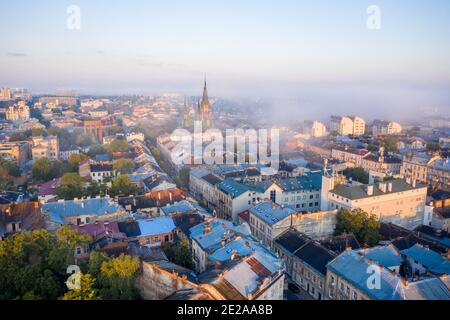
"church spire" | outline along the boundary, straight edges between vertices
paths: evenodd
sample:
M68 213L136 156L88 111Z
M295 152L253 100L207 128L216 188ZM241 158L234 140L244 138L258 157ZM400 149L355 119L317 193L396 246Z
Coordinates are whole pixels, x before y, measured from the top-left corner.
M207 89L206 76L204 80L204 85L203 96L202 100L203 104L205 102L209 102Z

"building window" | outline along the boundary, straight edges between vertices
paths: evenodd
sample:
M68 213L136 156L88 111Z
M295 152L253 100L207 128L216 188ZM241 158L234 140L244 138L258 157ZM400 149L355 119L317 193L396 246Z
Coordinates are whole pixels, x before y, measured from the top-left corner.
M270 193L270 198L272 202L276 202L276 190L271 190Z

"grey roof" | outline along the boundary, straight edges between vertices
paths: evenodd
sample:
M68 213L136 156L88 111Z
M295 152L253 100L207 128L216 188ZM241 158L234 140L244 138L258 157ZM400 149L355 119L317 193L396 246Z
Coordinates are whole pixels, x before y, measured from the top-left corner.
M428 278L412 283L410 283L403 288L404 294L406 300L450 300L450 292L445 283L439 278Z
M389 182L392 183L392 192L385 193L380 190L377 185L373 185L373 195L369 196L366 191L367 185L358 185L340 184L336 186L331 192L345 198L353 200L366 198L370 197L383 195L389 193L393 193L406 191L414 189L413 187L404 180L397 179ZM423 186L417 183L416 188L422 187Z

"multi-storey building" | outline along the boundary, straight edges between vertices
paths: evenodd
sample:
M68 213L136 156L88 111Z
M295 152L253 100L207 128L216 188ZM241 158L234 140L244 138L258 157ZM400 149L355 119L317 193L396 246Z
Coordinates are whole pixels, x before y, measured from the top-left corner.
M33 137L33 141L32 154L33 160L43 158L47 158L51 160L58 160L60 155L59 144L58 137L54 136L50 136L44 137Z
M450 178L450 167L448 159L444 159L439 156L433 156L425 154L417 154L413 156L405 156L403 159L403 163L401 169L401 173L404 178L418 181L418 182L426 184L433 188L449 189Z
M23 164L30 159L31 152L30 151L30 144L26 141L21 141L17 142L10 142L0 143L0 157L3 157L11 161L15 162L19 165Z
M428 224L431 220L431 211L426 209L425 203L427 192L427 187L414 181L397 179L385 182L381 182L376 185L370 184L365 185L358 183L345 183L337 184L335 175L324 175L322 181L322 210L332 210L347 209L349 210L360 209L370 214L376 215L380 221L393 223L409 229L413 229L419 225L424 224Z
M334 147L332 150L331 155L333 159L343 162L347 162L352 164L356 167L362 167L362 165L363 159L371 154L368 150L364 149L358 149Z
M402 127L399 123L391 121L385 121L375 120L372 125L372 133L375 135L387 135L400 134L402 131Z
M30 111L29 107L25 104L26 103L22 101L15 105L11 106L7 109L6 114L6 119L9 120L13 121L22 120L26 120L30 119Z
M12 98L10 89L6 87L0 89L0 100L3 101L7 101L12 99L10 98Z
M330 123L330 131L334 131L341 135L355 135L357 136L364 135L366 129L365 126L365 121L361 117L355 116L346 116L342 117L338 116L332 116Z
M309 122L305 122L305 127L304 134L308 134L312 137L317 138L325 136L327 133L326 126L322 122L316 121L307 121Z

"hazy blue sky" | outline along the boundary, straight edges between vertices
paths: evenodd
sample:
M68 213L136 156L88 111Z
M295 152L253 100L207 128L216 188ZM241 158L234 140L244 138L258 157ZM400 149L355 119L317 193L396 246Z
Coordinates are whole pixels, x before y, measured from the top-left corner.
M364 94L361 88L375 89L378 93L395 88L402 90L391 94L398 95L402 92L426 93L425 101L447 104L450 81L450 1L446 0L294 0L290 1L234 0L176 0L141 1L137 0L71 0L0 0L0 85L27 87L36 91L53 91L59 88L75 88L81 92L92 93L180 91L195 93L206 73L212 87L211 91L219 95L249 95L272 92L321 92L341 88L348 93ZM382 15L381 30L373 31L366 29L367 7L372 4L379 5ZM81 7L81 30L69 30L66 26L67 16L66 9L71 3Z

